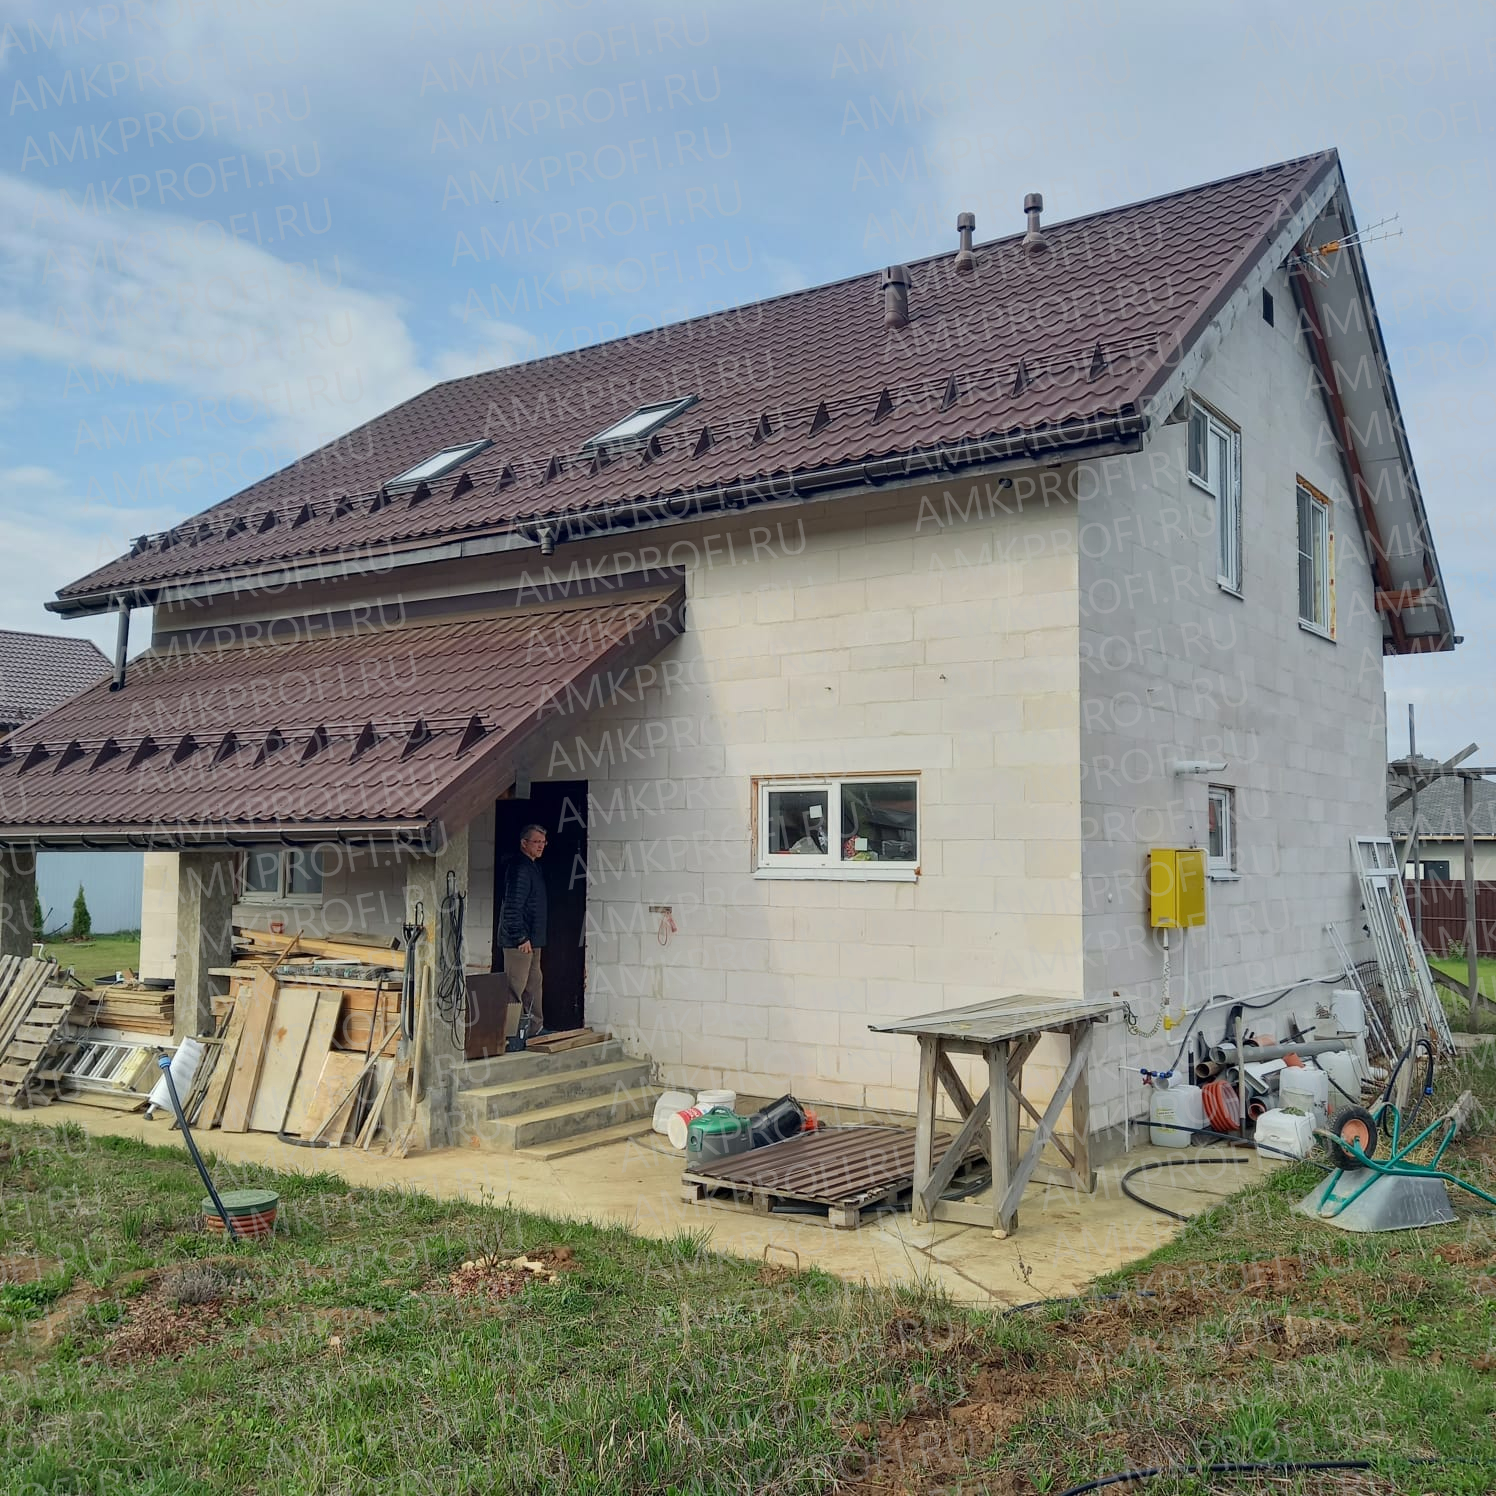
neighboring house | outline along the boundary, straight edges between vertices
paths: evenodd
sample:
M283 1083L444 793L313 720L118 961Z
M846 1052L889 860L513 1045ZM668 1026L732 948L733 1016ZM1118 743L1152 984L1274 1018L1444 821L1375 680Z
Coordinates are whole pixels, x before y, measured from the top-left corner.
M0 738L94 685L111 673L108 658L89 640L0 629ZM77 889L83 887L95 930L101 933L133 928L141 922L142 856L139 852L45 852L37 860L38 899L46 932L70 928Z
M111 673L107 657L89 640L0 629L0 738L85 690Z
M1419 833L1418 858L1424 879L1436 882L1464 881L1464 833L1463 782L1457 777L1447 777L1419 789L1417 800ZM1477 881L1496 881L1496 786L1483 779L1473 780L1472 815L1474 874ZM1407 800L1388 811L1389 831L1399 849L1410 835L1413 823L1413 801ZM1406 777L1388 774L1389 804L1407 788ZM1419 762L1425 772L1438 767L1432 759ZM1414 871L1411 855L1405 869L1410 879Z
M669 1083L728 1084L742 1093L909 1110L916 1084L916 1046L868 1026L1017 989L1072 998L1117 993L1152 1027L1162 1000L1256 991L1335 971L1328 921L1362 950L1350 838L1385 824L1383 654L1446 650L1456 643L1337 156L1331 151L1078 220L944 249L929 259L434 388L62 590L57 613L151 608L154 645L115 694L102 687L20 735L0 768L0 842L137 842L177 857L177 1013L198 1021L231 918L391 936L419 899L430 921L449 883L467 892L467 965L490 969L495 881L529 819L551 828L547 1018L611 1027ZM1208 924L1164 947L1148 923L1144 871L1155 846L1209 849ZM1114 1023L1091 1070L1091 1128L1112 1131L1141 1103L1136 1068L1169 1060L1178 1035L1137 1037ZM442 1031L427 1058L434 1138L463 1058L460 1037ZM1034 1071L1064 1065L1056 1040L1033 1056Z

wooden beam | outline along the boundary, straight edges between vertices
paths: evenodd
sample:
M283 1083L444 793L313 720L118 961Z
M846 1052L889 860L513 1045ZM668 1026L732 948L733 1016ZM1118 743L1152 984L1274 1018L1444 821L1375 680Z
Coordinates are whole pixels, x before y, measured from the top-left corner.
M1080 1073L1088 1063L1095 1026L1087 1023L1073 1041L1070 1060L1052 1097L1031 1143L1000 1200L998 1207L999 1234L1007 1234L1016 1218L1018 1203ZM994 1192L996 1197L997 1175L994 1171Z
M1448 775L1478 750L1478 744L1471 743L1452 757L1446 760L1435 769L1424 773L1418 773L1410 768L1405 770L1398 766L1391 766L1394 773L1406 773L1418 782L1420 787L1425 787ZM1410 788L1402 791L1388 802L1388 811L1396 809L1413 797L1414 790Z
M920 1064L917 1095L917 1108L912 1210L916 1222L922 1223L931 1219L924 1207L923 1192L933 1173L934 1163L933 1157L936 1101L936 1082L939 1053L939 1040L935 1036L920 1034L918 1038L920 1049Z
M1005 1111L1002 1107L993 1105L995 1099L990 1088L972 1107L955 1137L949 1144L938 1163L934 1164L931 1174L921 1193L926 1219L930 1218L935 1204L952 1179L956 1170L964 1159L991 1111Z
M1021 1162L1015 1175L1009 1168L1016 1141L1016 1130L1006 1096L1009 1090L1010 1047L1007 1041L992 1047L988 1054L989 1084L988 1096L994 1099L990 1108L993 1227L995 1236L1004 1237L1017 1228L1017 1198L1022 1192L1022 1185L1014 1195L1011 1179L1024 1176ZM1010 1195L1012 1199L1012 1208L1006 1208Z
M1380 613L1398 612L1403 609L1429 604L1437 600L1431 589L1422 587L1386 590L1378 590L1375 595L1376 610Z

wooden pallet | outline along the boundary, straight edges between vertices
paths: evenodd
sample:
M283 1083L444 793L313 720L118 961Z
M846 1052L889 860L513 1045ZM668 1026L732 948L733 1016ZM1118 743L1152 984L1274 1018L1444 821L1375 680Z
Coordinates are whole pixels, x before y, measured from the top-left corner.
M17 1107L39 1101L44 1105L47 1098L32 1095L30 1088L46 1057L58 1039L60 1030L72 1011L74 994L72 989L49 984L43 988L22 1016L0 1058L0 1103Z
M689 1203L737 1206L761 1215L773 1215L775 1205L809 1207L803 1217L813 1220L823 1206L828 1224L836 1229L857 1229L867 1211L889 1211L912 1188L914 1136L907 1128L865 1127L806 1134L687 1170L682 1177L682 1198Z

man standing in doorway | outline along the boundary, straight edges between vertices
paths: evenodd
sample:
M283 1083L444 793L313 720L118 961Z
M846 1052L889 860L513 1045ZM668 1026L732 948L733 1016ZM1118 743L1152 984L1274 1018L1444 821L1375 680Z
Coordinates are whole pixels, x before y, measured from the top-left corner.
M529 1040L550 1033L544 1026L542 995L542 952L547 936L547 890L538 864L547 844L547 832L539 824L528 824L522 831L519 846L522 855L509 863L504 882L499 932L504 972L512 999L521 1005L521 1033Z

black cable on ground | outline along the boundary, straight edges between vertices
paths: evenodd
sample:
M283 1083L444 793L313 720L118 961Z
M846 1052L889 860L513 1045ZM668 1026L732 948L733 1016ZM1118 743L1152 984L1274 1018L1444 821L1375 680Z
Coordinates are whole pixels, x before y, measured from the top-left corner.
M1267 1144L1257 1142L1254 1138L1235 1133L1220 1132L1207 1128L1198 1128L1177 1124L1154 1122L1147 1118L1132 1118L1131 1125L1143 1128L1157 1127L1162 1130L1181 1132L1252 1148L1259 1152L1266 1153L1294 1162L1306 1163L1327 1173L1334 1172L1332 1168L1313 1158L1299 1156Z
M1119 1473L1068 1488L1059 1496L1080 1496L1112 1486L1164 1476L1215 1474L1287 1474L1330 1471L1366 1471L1375 1469L1373 1462L1366 1460L1317 1460L1313 1461L1227 1462L1199 1465L1147 1468ZM1422 1465L1441 1463L1433 1459L1417 1459L1409 1462Z
M1226 1164L1245 1165L1249 1160L1237 1157L1223 1157L1211 1155L1207 1157L1197 1156L1147 1162L1136 1166L1123 1175L1120 1181L1120 1188L1125 1196L1136 1203L1179 1222L1188 1222L1192 1217L1178 1213L1138 1195L1128 1187L1128 1181L1140 1173L1156 1169L1209 1164Z

